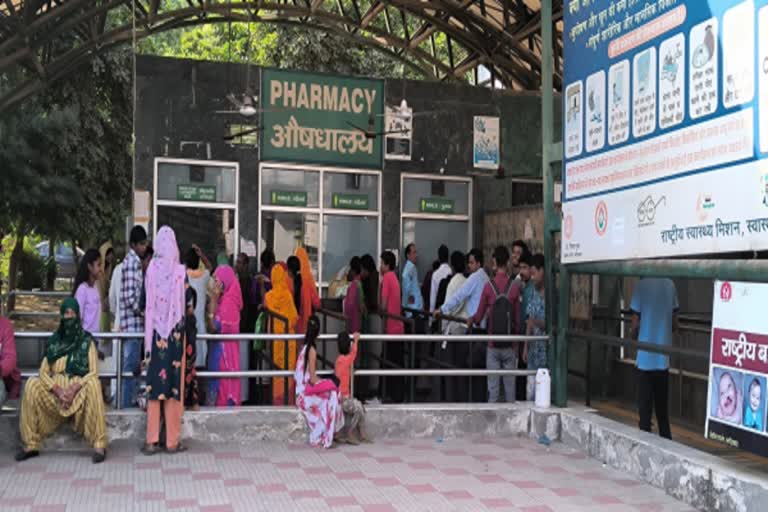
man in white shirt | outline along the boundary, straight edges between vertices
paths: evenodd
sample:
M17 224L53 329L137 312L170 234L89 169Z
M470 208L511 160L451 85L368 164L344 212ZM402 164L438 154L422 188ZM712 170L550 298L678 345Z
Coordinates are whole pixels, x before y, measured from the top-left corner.
M511 259L510 264L510 276L519 281L521 280L520 271L520 261L522 256L529 253L529 249L526 243L522 240L515 240L512 245Z
M438 259L440 266L433 272L431 281L429 311L435 311L436 307L436 301L439 287L442 280L453 273L449 264L449 249L445 245L441 245L438 250Z
M123 262L121 261L115 268L113 272L108 294L109 310L113 314L111 332L120 332L120 326L121 302L120 298L122 283L122 276ZM101 363L102 371L109 372L116 372L116 357L118 344L117 340L112 340L112 345L111 356L106 358ZM111 403L111 395L116 389L116 379L111 379L109 387L109 400Z
M122 261L115 267L110 285L108 298L109 300L109 308L113 315L112 324L112 332L119 332L120 328L120 297L122 281L122 270L123 264Z

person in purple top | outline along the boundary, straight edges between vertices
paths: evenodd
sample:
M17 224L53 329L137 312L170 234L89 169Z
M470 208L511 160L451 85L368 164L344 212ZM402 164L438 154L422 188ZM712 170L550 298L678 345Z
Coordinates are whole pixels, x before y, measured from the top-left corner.
M98 285L98 281L102 272L102 261L99 252L95 249L89 249L84 255L81 260L75 281L73 297L77 300L81 312L82 326L84 330L90 333L94 333L99 332L102 309L101 296Z

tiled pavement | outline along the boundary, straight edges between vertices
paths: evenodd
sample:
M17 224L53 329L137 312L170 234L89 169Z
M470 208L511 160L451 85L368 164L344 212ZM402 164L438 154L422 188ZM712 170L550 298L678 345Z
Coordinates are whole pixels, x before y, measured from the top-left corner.
M622 511L687 511L692 509L657 490L556 443L547 447L525 438L383 441L369 446L346 446L324 451L301 445L288 445L269 442L241 446L189 443L190 450L184 454L144 457L135 444L120 444L111 447L108 460L102 465L92 465L88 453L48 452L37 459L16 464L8 453L0 456L0 511L165 511L288 511L293 510L398 511L509 510L523 512L573 511L617 512Z

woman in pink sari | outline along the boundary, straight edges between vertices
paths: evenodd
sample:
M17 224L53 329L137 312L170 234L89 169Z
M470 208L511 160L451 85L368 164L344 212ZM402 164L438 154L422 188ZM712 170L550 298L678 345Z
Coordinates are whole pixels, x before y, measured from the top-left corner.
M305 336L304 345L298 357L294 376L296 383L296 404L305 417L309 428L309 441L311 446L328 448L332 446L335 434L344 427L344 418L338 389L333 381L320 379L316 374L317 362L316 339L320 330L320 324L318 318L314 315L308 318L307 329Z
M208 331L217 334L239 334L240 316L243 305L241 289L234 270L229 265L219 265L214 274L215 283L212 288L207 318ZM213 341L209 353L209 370L219 372L235 372L240 370L240 360L239 341ZM222 378L210 380L207 404L218 406L239 406L241 402L241 383L239 378Z

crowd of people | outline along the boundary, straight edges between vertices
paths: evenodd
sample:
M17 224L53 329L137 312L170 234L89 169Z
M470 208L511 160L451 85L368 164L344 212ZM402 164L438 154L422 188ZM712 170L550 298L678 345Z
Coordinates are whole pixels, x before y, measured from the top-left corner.
M135 375L122 380L121 407L145 407L148 416L144 454L185 451L180 439L182 412L205 406L231 407L256 401L254 389L239 378L221 378L221 373L242 371L266 361L273 369L294 371L294 379L271 378L266 403L297 405L310 425L310 444L327 447L337 440L355 444L366 441L364 405L352 394L351 373L359 352L360 333L371 333L374 314L382 317L382 334L446 333L541 334L544 328L544 256L531 254L523 242L514 242L511 254L505 246L493 251L491 276L485 271L483 252L474 248L466 255L441 245L432 271L419 280L417 246L411 243L404 251L405 263L400 270L394 252L381 253L378 268L371 254L351 258L342 303L346 329L338 334L338 355L331 378L319 377L316 340L320 332L320 299L308 252L303 248L281 263L269 248L261 254L259 271L251 274L249 256L238 254L232 267L226 254L217 255L215 267L198 246L191 246L182 257L172 228L163 226L152 246L143 227L131 229L126 257L109 244L85 252L80 262L72 297L61 305L59 326L48 342L38 377L27 380L22 399L21 430L23 445L18 461L37 456L43 440L68 419L94 448L93 461L98 464L106 458L105 404L115 399L115 383L98 379L106 361L115 361L115 341L94 339L91 333L115 331L130 335L122 341L122 372ZM525 368L546 366L546 342L496 343L482 347L487 368L516 369L521 359ZM21 381L15 362L12 327L6 319L0 319L3 385L0 400L18 395ZM418 359L435 357L462 369L479 355L465 343L418 344ZM198 333L229 335L267 332L273 334L303 334L303 342L285 340L242 342L229 338L198 342ZM500 401L502 382L507 403L515 400L515 378L487 378L487 400ZM395 367L406 367L404 343L384 343L382 357ZM385 400L404 401L405 379L392 377ZM470 399L458 384L448 384L448 400ZM220 374L215 378L197 382L200 368ZM533 386L528 386L527 398L533 399Z

